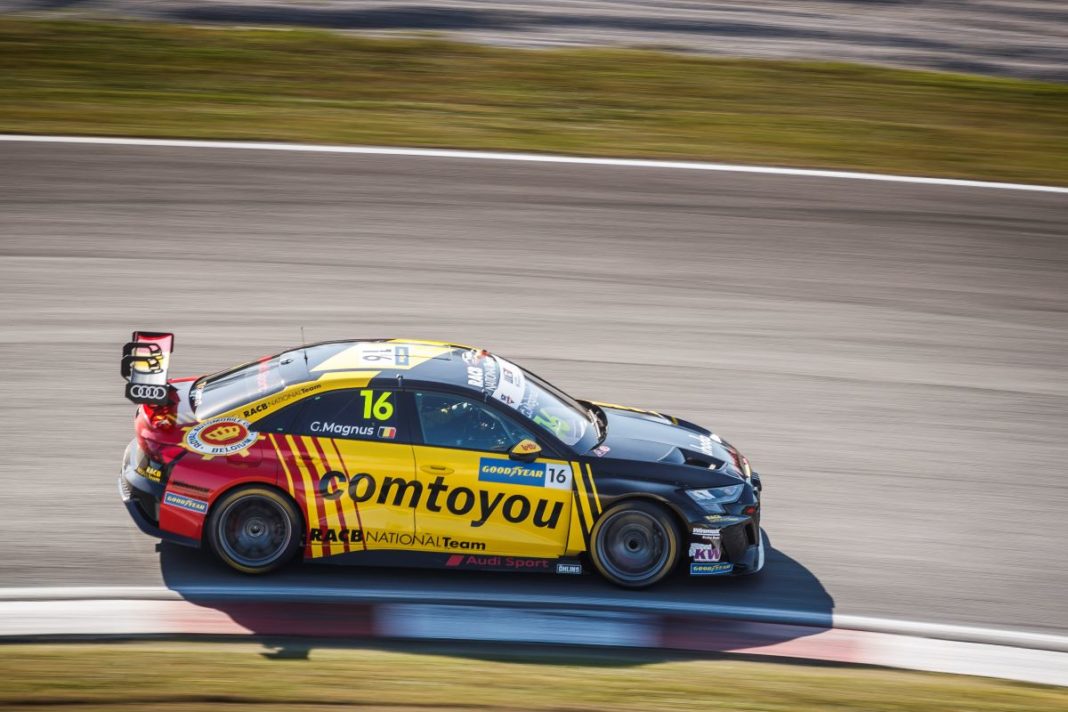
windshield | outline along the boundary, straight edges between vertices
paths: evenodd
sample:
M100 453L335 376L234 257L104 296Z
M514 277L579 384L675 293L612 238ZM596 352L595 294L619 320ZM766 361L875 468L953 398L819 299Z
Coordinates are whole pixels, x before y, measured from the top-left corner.
M203 420L282 390L285 384L279 364L280 357L275 356L225 372L205 377L196 382L191 392L191 401L198 419Z
M480 386L494 398L516 410L569 446L575 446L588 434L596 438L599 425L595 417L574 399L538 377L499 357L477 352L470 352L463 357L468 361L469 382L473 385Z

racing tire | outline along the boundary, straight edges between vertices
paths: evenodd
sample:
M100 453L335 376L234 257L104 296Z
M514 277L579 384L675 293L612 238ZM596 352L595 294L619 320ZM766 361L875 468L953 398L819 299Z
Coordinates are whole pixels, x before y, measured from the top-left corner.
M631 501L619 504L605 512L596 523L591 533L590 559L599 573L609 581L621 587L636 589L651 586L670 574L678 562L681 538L678 527L670 512L656 504L644 501Z
M207 539L212 550L222 561L235 570L248 574L263 574L276 570L292 560L300 547L302 534L301 518L293 501L276 490L261 486L248 486L226 493L214 506L207 520Z

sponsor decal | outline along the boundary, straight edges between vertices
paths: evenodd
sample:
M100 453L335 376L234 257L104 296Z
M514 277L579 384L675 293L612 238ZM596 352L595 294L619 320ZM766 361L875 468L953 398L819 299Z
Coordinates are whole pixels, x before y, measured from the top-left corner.
M376 426L371 426L355 425L318 421L313 421L310 426L310 430L314 433L322 435L331 435L343 438L354 436L373 437L376 431Z
M269 405L267 402L264 402L259 404L245 409L242 414L242 417L246 419L256 414L264 411L268 409Z
M691 532L695 536L719 538L720 534L720 529L713 529L694 527Z
M541 451L540 446L532 440L524 439L515 445L512 450L518 454L527 454Z
M490 393L491 397L512 407L522 410L526 388L526 378L523 371L518 366L485 351L469 351L464 353L463 359L467 365L467 384L484 392Z
M498 357L493 357L496 362L499 377L493 391L492 397L513 407L522 401L526 388L525 377L520 368Z
M485 551L487 547L485 542L456 539L450 536L439 536L428 534L412 533L401 533L393 531L369 530L363 535L368 544L384 544L397 547L427 549L433 548L455 550Z
M484 379L484 371L482 367L469 365L467 368L467 385L480 389L483 387Z
M515 463L510 461L490 458L480 458L479 481L484 482L525 485L543 487L545 483L546 469L544 463Z
M180 487L188 490L207 494L211 492L210 488L203 487L176 480L172 480L170 483L171 487Z
M716 455L715 445L713 443L718 441L718 438L714 441L712 437L705 435L693 434L689 434L689 437L695 441L694 448L711 457Z
M268 407L274 407L281 404L286 403L291 400L300 398L310 393L322 388L322 384L317 383L306 385L281 394L266 402Z
M578 575L583 573L582 565L578 563L558 563L556 566L556 574Z
M340 528L340 529L321 527L308 530L308 542L346 542L359 543L363 541L363 532L359 529Z
M546 559L511 557L495 556L453 555L446 562L445 567L502 569L515 570L550 570L550 560Z
M391 531L342 528L319 527L308 529L307 543L338 543L343 542L382 545L399 548L424 549L439 549L469 551L485 551L488 545L484 542L457 539L450 536L438 536L429 534L407 533Z
M718 547L712 544L704 543L691 543L689 549L689 557L695 562L716 562L720 561L721 553Z
M606 455L610 451L610 447L604 445L600 445L593 449L591 453L598 457L602 457Z
M691 563L690 570L690 575L723 575L731 573L733 569L733 564L728 562L720 562L718 563Z
M520 493L490 492L462 486L452 488L441 475L429 483L400 477L386 476L380 481L370 473L358 473L351 476L338 471L329 471L320 478L318 487L320 495L326 500L336 500L346 496L358 504L372 501L394 507L406 507L437 513L444 510L457 517L469 517L469 527L480 528L494 515L511 524L531 524L537 528L555 529L559 526L563 508L563 502L552 502L543 498L532 498ZM366 532L367 542L371 541L371 532Z
M192 511L201 514L206 513L208 506L207 502L171 492L167 492L164 497L163 504Z
M571 489L573 474L570 466L551 463L516 463L510 460L490 458L480 458L479 481L516 485L524 485L536 487L546 487L556 489Z
M378 439L395 439L398 430L394 427L384 426L380 426L378 429Z
M259 433L252 431L250 423L239 418L221 417L208 420L186 430L183 440L183 446L189 450L199 453L207 459L217 456L239 454L247 457L248 450L260 437Z
M158 468L148 464L144 464L138 467L134 470L141 476L154 482L161 482L162 471Z
M129 383L126 387L126 397L136 402L161 404L167 402L169 398L168 386L162 385L138 384Z

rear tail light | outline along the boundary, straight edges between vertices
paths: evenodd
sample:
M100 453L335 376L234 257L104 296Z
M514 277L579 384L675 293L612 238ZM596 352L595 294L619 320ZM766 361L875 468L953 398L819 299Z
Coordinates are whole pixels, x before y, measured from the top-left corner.
M177 408L171 404L165 405L145 405L143 406L145 416L148 422L153 429L167 430L175 425L177 417Z
M177 420L179 397L177 391L172 388L169 391L168 402L164 404L145 404L141 406L146 419L150 426L155 429L164 430L172 428L175 424Z

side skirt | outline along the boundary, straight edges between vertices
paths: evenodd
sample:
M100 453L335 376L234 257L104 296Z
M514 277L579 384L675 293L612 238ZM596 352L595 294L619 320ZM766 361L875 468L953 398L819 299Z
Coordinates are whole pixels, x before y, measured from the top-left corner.
M577 575L585 573L586 568L578 557L543 558L464 553L455 554L401 550L372 550L368 551L353 551L315 559L305 559L305 563L386 567L520 572L551 573L566 575Z

